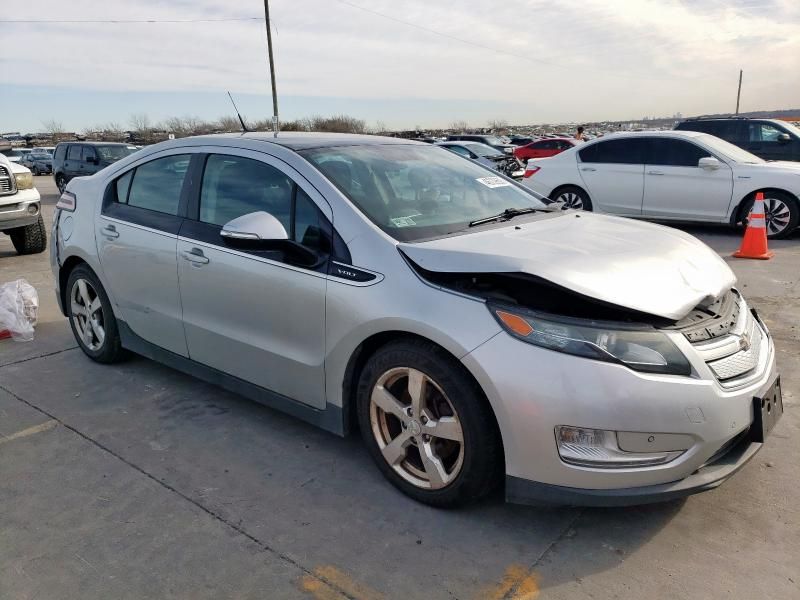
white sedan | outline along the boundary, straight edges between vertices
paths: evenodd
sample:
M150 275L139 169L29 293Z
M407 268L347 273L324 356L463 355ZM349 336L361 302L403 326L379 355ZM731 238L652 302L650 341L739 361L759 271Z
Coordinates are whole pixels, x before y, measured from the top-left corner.
M550 158L530 159L522 183L542 195L564 203L564 207L659 220L690 221L737 224L747 218L756 192L764 191L767 232L770 238L786 237L796 228L800 219L800 162L767 162L717 137L702 133L683 131L615 133L581 145Z

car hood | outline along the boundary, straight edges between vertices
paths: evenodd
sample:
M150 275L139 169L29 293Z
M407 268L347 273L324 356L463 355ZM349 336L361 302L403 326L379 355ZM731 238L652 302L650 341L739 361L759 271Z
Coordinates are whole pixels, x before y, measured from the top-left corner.
M662 226L609 216L569 211L546 218L527 221L518 218L505 227L480 230L473 233L417 243L399 243L400 250L417 265L428 271L458 273L524 273L538 277L582 295L615 305L677 321L698 305L711 302L735 285L735 275L717 253L689 234Z

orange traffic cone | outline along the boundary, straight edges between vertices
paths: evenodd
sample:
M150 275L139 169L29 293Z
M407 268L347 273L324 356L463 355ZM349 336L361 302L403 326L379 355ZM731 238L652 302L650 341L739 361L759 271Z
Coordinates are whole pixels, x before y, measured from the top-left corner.
M749 215L743 240L739 250L731 255L740 258L763 259L769 259L775 254L768 251L765 215L764 200L764 196L763 192L756 193L754 204Z

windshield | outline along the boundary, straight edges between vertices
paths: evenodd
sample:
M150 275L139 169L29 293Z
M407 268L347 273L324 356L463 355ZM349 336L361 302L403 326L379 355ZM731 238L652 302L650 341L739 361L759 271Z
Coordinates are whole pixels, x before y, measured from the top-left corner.
M800 129L793 123L781 120L779 121L780 125L787 130L792 133L800 139Z
M504 153L492 147L485 144L477 143L472 143L467 146L469 150L480 156L486 157L497 156L506 156Z
M708 134L704 134L698 138L705 144L713 150L736 162L748 164L760 164L766 161L729 142Z
M101 160L113 162L122 159L136 151L135 148L127 146L115 146L109 145L107 146L95 146Z
M494 145L503 145L506 143L498 137L494 136L484 136L484 138L483 138L487 144Z
M544 208L543 204L533 194L473 162L465 160L441 147L409 145L367 145L363 146L332 147L301 151L302 155L315 166L377 226L398 241L414 241L444 235L465 229L471 221L495 215L509 208Z

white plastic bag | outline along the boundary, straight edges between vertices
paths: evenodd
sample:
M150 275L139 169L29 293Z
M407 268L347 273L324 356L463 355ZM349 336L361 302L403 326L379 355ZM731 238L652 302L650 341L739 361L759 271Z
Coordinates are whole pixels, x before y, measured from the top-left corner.
M14 281L0 285L0 332L7 330L14 341L32 341L34 337L34 330L37 320L39 302L36 289L24 279Z

